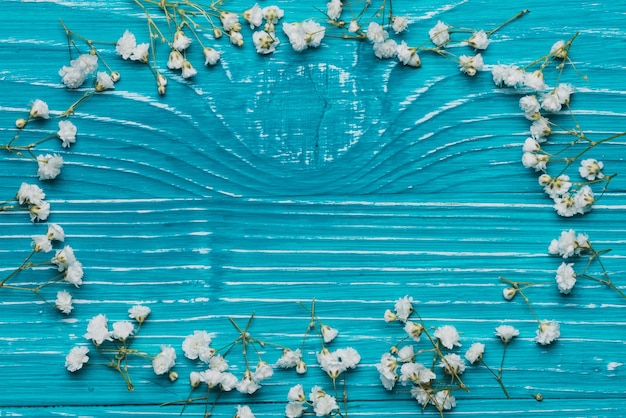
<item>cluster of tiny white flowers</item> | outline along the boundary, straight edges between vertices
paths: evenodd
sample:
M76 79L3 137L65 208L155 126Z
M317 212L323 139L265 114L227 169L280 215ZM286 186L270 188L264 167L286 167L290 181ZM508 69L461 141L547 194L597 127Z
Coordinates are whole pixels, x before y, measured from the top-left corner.
M298 384L290 388L287 398L288 402L285 411L286 418L297 418L303 416L306 412L308 407L312 408L315 415L319 417L326 416L333 416L339 412L339 406L336 397L331 395L324 391L322 387L317 385L312 387L307 400L302 384Z

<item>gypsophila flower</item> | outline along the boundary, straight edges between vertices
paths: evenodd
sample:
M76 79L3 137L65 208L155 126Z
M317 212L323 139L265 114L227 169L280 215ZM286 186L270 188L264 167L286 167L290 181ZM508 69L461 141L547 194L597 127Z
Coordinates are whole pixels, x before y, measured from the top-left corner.
M223 28L226 32L235 31L241 31L241 25L239 22L239 17L236 13L228 12L220 12L220 18Z
M431 399L431 395L424 389L420 386L413 386L410 391L411 396L416 399L416 400L419 404L423 406L427 406L429 403Z
M79 261L75 261L70 264L67 268L65 276L65 280L69 283L74 285L75 287L79 287L82 283L82 279L84 275L82 265Z
M511 341L515 337L519 335L519 330L518 330L512 326L508 325L501 325L495 328L495 332L496 336L500 338L502 342L507 343Z
M302 358L302 354L299 348L294 350L287 348L283 350L282 355L277 361L276 366L282 368L291 368L296 367Z
M439 364L439 366L443 368L445 373L451 375L459 375L463 373L466 367L464 360L457 354L453 353L449 353L444 356Z
M434 27L429 30L429 36L432 42L437 46L442 46L449 42L450 38L449 30L449 26L439 20L438 22Z
M455 327L448 325L444 325L436 329L434 333L434 337L439 339L443 346L449 349L453 349L455 345L456 346L461 346L461 343L459 341L460 337Z
M396 55L399 61L404 65L415 67L421 67L421 59L417 53L417 49L413 47L408 46L404 40L396 47Z
M580 252L590 248L590 246L587 235L581 233L577 235L573 229L562 231L558 239L553 239L548 248L548 253L555 255L559 255L564 258L568 258L580 254Z
M227 360L221 355L217 354L218 355L213 355L208 362L210 368L214 370L216 370L222 372L226 371L229 367Z
M374 43L373 48L375 56L380 59L386 59L394 57L396 54L397 49L397 45L396 41L392 39L389 39L383 42Z
M545 321L540 321L538 329L536 330L536 334L535 341L542 345L548 345L560 337L560 325L556 321L552 321L544 320Z
M34 184L30 184L23 182L20 186L16 195L17 200L20 205L25 204L38 204L42 202L46 195L43 191L38 185Z
M175 32L174 36L174 40L172 44L172 46L175 50L182 51L187 49L191 44L192 43L192 39L186 36L183 31L179 30Z
M569 294L573 288L576 282L576 274L573 268L572 269L573 264L563 262L558 268L556 274L556 278L557 286L560 292L564 294Z
M141 305L134 305L128 310L129 316L131 319L135 319L138 323L143 323L149 315L151 313L151 309L149 307Z
M415 354L413 345L406 345L400 349L397 354L398 361L403 363L406 362L410 362L414 360Z
M194 388L198 387L202 382L202 378L200 373L195 371L191 371L189 377L190 387Z
M65 366L67 370L71 372L75 372L81 369L84 364L88 362L89 358L87 355L89 353L89 349L84 346L78 346L72 348L66 357L65 362Z
M550 158L547 154L538 154L530 152L524 152L522 156L522 163L524 167L529 168L534 168L535 171L542 171L547 168L547 164Z
M339 408L336 402L336 398L332 396L327 394L320 386L314 386L311 390L309 396L309 400L312 404L316 416L323 416L331 414L335 410Z
M553 199L561 196L567 193L572 185L569 176L565 175L559 175L558 177L552 178L544 188L545 193L549 195Z
M49 119L49 109L47 103L39 99L37 99L32 103L29 114L31 118L36 118Z
M255 418L255 416L252 412L250 408L251 407L238 405L237 408L237 412L234 417L235 418Z
M483 66L483 62L482 55L479 53L474 56L470 56L462 55L459 58L459 67L460 71L470 76L474 76L478 71L482 70Z
M524 78L523 82L524 86L537 91L544 90L547 86L544 81L544 75L541 69L533 72L524 74Z
M209 47L205 47L203 50L203 53L205 57L205 65L209 65L211 66L217 64L221 56L220 52L214 49Z
M67 120L63 120L58 122L59 129L57 135L62 142L62 146L65 148L69 148L73 144L75 143L77 130L76 126L71 122Z
M87 328L87 332L84 336L84 338L89 339L97 346L101 345L105 341L112 341L111 334L108 328L108 320L106 316L102 314L98 314L89 321Z
M30 219L32 222L39 221L45 221L48 217L50 213L50 203L42 201L37 204L32 204L29 208L30 215Z
M64 162L62 157L57 154L53 155L49 154L37 156L38 170L37 175L39 176L39 180L51 180L56 178L60 173Z
M478 343L478 342L472 344L465 354L465 358L471 363L469 364L473 364L477 361L480 361L484 353L485 347L486 346L482 343Z
M240 393L249 394L253 394L261 387L258 382L254 380L250 371L246 371L242 379L237 383L236 388Z
M601 171L604 166L602 162L595 160L597 159L590 158L581 161L578 170L581 177L587 180L591 181L604 178L604 175Z
M531 136L536 139L540 143L546 142L546 137L550 135L552 131L550 124L548 119L544 117L540 117L534 121L531 125L530 130Z
M400 374L400 381L404 386L410 382L416 384L428 384L432 380L436 378L435 373L430 369L425 367L423 364L419 363L410 362L402 364Z
M128 60L133 52L136 46L136 38L132 32L126 30L121 38L119 38L116 44L116 50L117 54L121 56L124 60Z
M285 409L285 414L287 418L297 418L301 417L304 413L305 409L305 406L303 402L301 402L289 401Z
M174 49L170 52L167 64L168 68L173 70L177 69L181 69L184 61L184 58L181 52L175 49Z
M489 44L489 40L485 30L481 30L476 32L471 36L467 42L470 46L476 49L483 50L487 48Z
M62 77L62 82L67 88L72 89L76 89L82 86L89 75L79 68L72 66L62 66L58 73L58 75Z
M367 38L373 43L380 43L386 41L388 38L388 32L384 30L380 24L376 22L370 22L366 32L367 32Z
M323 325L321 329L321 332L325 343L328 343L335 339L338 334L338 330L329 326L325 325Z
M525 72L518 67L514 65L507 65L499 64L492 67L492 75L494 83L498 86L504 85L510 87L516 87L522 84L524 81Z
M130 60L134 61L147 62L148 62L149 55L148 53L150 45L150 44L146 43L136 44L136 46L131 53Z
M540 113L541 106L536 96L534 95L527 95L520 98L519 103L520 108L524 111L526 118L530 120L535 120L541 117Z
M340 19L339 18L343 9L343 5L341 1L342 0L332 0L327 3L327 11L326 13L329 19L334 20Z
M299 374L305 374L307 370L307 366L305 362L302 360L300 360L296 366L296 373Z
M576 213L581 214L585 213L591 210L592 205L595 201L593 190L587 184L579 189L576 193L574 197L574 202L576 210Z
M239 32L234 30L229 32L229 37L231 44L238 46L242 46L244 44L243 35Z
M517 291L518 290L512 287L508 287L508 288L503 289L503 297L507 300L512 300L515 295L516 295Z
M184 60L182 66L181 70L181 74L183 78L190 78L196 75L197 71L188 60Z
M375 365L375 366L379 373L379 377L384 387L388 390L392 390L395 384L399 377L396 371L398 366L397 359L389 353L384 353L381 357L380 362Z
M525 141L522 150L524 151L522 152L536 153L540 151L541 151L541 147L539 143L534 138L530 137L528 137Z
M255 31L253 34L253 42L256 48L256 52L260 54L265 55L269 54L275 51L276 47L279 43L279 39L276 37L265 31Z
M123 320L125 321L117 321L112 324L113 331L112 332L112 337L121 341L125 341L128 337L132 335L134 331L134 324L129 321Z
M558 97L556 96L555 92L548 92L550 93L545 93L541 95L541 108L549 112L557 112L561 110L562 106L560 102Z
M416 342L419 342L422 333L424 329L424 328L421 324L417 324L411 321L406 321L404 328L405 331L408 335L410 337Z
M246 10L242 15L244 19L249 24L251 29L255 29L257 27L261 26L263 19L263 13L261 7L255 2L254 6Z
M559 40L553 44L550 50L550 54L555 56L556 58L565 59L567 56L567 51L565 48L565 43L563 40Z
M300 384L298 384L290 388L289 392L287 397L289 401L296 402L305 402L306 400L306 396L304 392L303 386Z
M206 363L213 357L215 350L209 346L213 338L205 331L201 330L196 330L193 334L189 335L183 340L182 347L185 357L194 360L199 358L202 361Z
M275 24L284 16L284 11L277 6L273 5L262 8L263 16L268 23Z
M395 34L398 34L403 32L407 29L409 21L408 22L408 17L404 16L393 16L392 19L392 29L394 30Z
M407 295L395 301L394 309L397 316L400 321L406 322L408 318L413 311L414 310L412 305L413 301L413 297Z
M153 369L156 375L161 375L167 373L175 364L176 354L174 349L169 345L161 345L161 352L156 355L152 362Z
M273 375L273 369L267 363L263 361L259 361L253 374L252 375L253 381L260 382L269 378Z
M101 92L107 90L111 90L115 88L114 82L110 75L106 72L97 72L96 88L95 86L96 91Z
M55 303L55 307L61 312L65 314L70 314L73 309L72 298L71 294L64 290L62 290L57 292Z
M447 390L438 391L432 399L432 401L436 408L441 411L444 410L448 410L456 406L456 402L455 397L451 395L450 391L446 389Z
M349 25L348 27L348 31L351 33L355 33L361 30L361 28L357 20L353 19L354 20L351 20Z
M52 264L54 264L58 267L58 271L61 272L67 269L71 265L76 262L76 260L72 246L67 245L61 250L57 250L55 256L51 259Z
M33 248L35 252L48 252L52 250L52 244L51 242L46 235L42 235L40 236L34 236L32 237L33 241Z

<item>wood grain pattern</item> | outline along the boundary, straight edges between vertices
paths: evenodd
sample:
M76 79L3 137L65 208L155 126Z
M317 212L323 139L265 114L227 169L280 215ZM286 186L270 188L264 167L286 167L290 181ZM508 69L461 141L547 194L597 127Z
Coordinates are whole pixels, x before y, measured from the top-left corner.
M552 283L528 291L538 316L561 321L562 339L550 346L539 346L532 341L537 324L522 301L505 302L498 276L550 283L561 260L547 255L547 245L565 228L586 232L595 245L613 250L602 258L609 273L622 290L625 276L626 141L618 139L597 149L607 171L620 173L588 216L559 219L532 172L521 166L521 146L528 133L528 122L520 113L515 92L495 87L488 71L470 79L459 73L455 63L424 53L422 69L409 69L374 57L368 44L328 38L319 50L295 53L285 37L274 56L260 57L249 42L239 51L223 40L215 43L224 53L220 66L204 69L200 51L194 59L200 73L190 82L167 70L168 95L159 98L150 71L104 52L124 77L115 89L88 100L72 118L79 130L78 141L69 151L50 141L40 150L61 153L67 162L60 179L42 184L52 205L51 221L62 225L85 270L85 286L73 291L76 307L71 317L61 316L31 294L7 291L0 293L0 416L178 416L181 408L159 404L188 396L187 374L201 366L184 358L180 346L185 336L203 328L224 344L237 336L228 316L243 324L254 311L253 335L289 347L299 345L309 316L296 302L307 304L315 297L319 317L341 331L335 347L353 346L362 354L362 363L349 380L350 416L439 416L431 407L423 411L407 393L389 393L380 385L374 364L402 336L401 328L384 323L381 316L400 296L413 295L420 314L430 326L455 325L462 334L462 353L473 342L485 343L487 364L498 365L502 346L492 332L502 322L516 326L522 333L508 348L503 378L512 399L506 401L496 381L484 369L468 371L464 380L472 392L456 392L458 406L448 415L573 416L620 416L625 409L626 302L604 286L581 279L572 295L561 296ZM413 20L406 41L417 45L439 19L465 27L492 28L525 7L532 13L500 31L485 54L486 63L526 63L547 52L554 41L580 33L572 51L577 70L590 78L587 83L571 70L562 79L579 87L571 103L579 124L591 135L605 137L625 130L623 0L608 4L579 1L562 8L534 0L521 5L482 0L413 2L396 0L393 9ZM3 1L0 52L0 143L14 134L14 120L27 112L29 102L39 97L59 112L83 94L63 89L57 71L68 62L67 47L59 18L75 31L94 39L114 41L128 28L146 40L144 18L129 0L23 2ZM178 349L178 383L155 376L147 362L132 362L133 392L128 392L118 374L104 367L89 367L72 375L62 366L67 351L83 340L88 319L103 312L112 320L125 319L127 308L141 302L154 310L135 342L137 347L155 354L163 343ZM283 416L288 387L296 383L332 385L313 364L315 345L306 348L312 367L305 377L279 369L257 395L224 394L212 416L233 416L237 404L249 404L257 416ZM0 277L14 269L30 251L30 236L43 233L46 225L30 223L24 212L1 212L0 217ZM5 152L0 155L0 196L12 197L22 181L37 182L35 164ZM320 16L309 2L279 1L288 21ZM56 131L56 122L30 124L24 138L36 139ZM16 283L33 283L47 275L42 270L20 275ZM281 351L267 346L263 355L272 363ZM202 416L203 406L190 406L184 416ZM253 4L233 0L232 8L241 11ZM233 360L236 373L242 373L242 363ZM570 123L564 113L553 120ZM165 69L166 47L159 51ZM56 287L43 294L53 299ZM542 392L543 403L531 398Z

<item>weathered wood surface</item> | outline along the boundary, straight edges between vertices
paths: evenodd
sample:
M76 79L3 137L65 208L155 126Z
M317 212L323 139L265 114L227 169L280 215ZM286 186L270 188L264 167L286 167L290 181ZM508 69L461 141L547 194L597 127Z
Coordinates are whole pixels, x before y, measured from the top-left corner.
M561 321L562 338L546 348L533 343L536 322L522 301L505 302L499 276L550 283L560 260L547 255L547 244L565 228L586 232L598 247L613 249L603 260L618 287L626 283L625 142L617 139L598 152L608 172L620 174L589 215L567 219L558 217L537 184L536 174L521 166L521 146L529 130L513 92L495 87L488 71L468 79L452 62L424 53L422 69L410 69L374 57L368 44L327 38L320 50L293 53L285 37L274 56L258 57L250 43L238 51L223 40L216 44L224 51L221 65L206 69L198 51L198 75L190 83L169 72L168 94L159 98L149 70L109 55L124 77L114 91L89 100L73 117L80 137L70 151L51 143L43 149L63 153L66 163L61 178L43 184L53 211L49 221L61 224L85 270L85 285L73 291L77 308L67 318L28 293L0 292L0 416L177 416L181 409L159 404L188 396L187 374L199 365L182 357L182 338L199 328L214 333L217 346L237 336L227 316L243 324L254 311L253 335L275 343L297 346L309 316L297 303L315 300L318 316L340 331L336 347L353 346L361 352L362 362L349 381L350 416L439 415L432 408L423 411L407 393L390 394L381 387L374 364L403 333L381 319L399 296L412 295L421 316L430 326L455 325L462 334L462 351L477 340L487 345L485 361L497 366L502 347L492 330L503 322L516 326L522 333L508 348L503 378L512 399L506 401L496 381L483 369L466 374L471 393L456 392L458 406L447 415L618 416L626 409L624 386L626 355L626 302L606 287L582 280L571 295L561 296L552 284L528 291L538 316ZM587 83L570 69L563 78L579 87L571 104L583 129L606 136L626 130L624 2L572 2L563 7L535 0L519 5L493 1L419 2L396 0L392 7L414 20L405 39L418 44L438 19L465 27L492 28L526 7L531 13L502 30L484 55L486 63L527 63L547 52L554 42L581 32L571 52L579 72L590 77ZM63 110L82 93L63 90L57 72L69 57L60 18L75 31L94 39L115 41L126 28L145 38L144 19L130 1L4 1L0 34L0 141L12 137L14 120L24 114L33 98L45 99L52 109ZM102 312L112 320L125 319L127 309L138 302L153 308L135 343L155 354L161 344L171 344L179 351L177 383L155 376L148 363L137 362L131 372L136 389L129 393L118 374L104 367L89 367L73 375L64 370L64 355L82 339L88 319ZM213 416L233 416L236 404L249 404L257 416L283 416L288 387L296 383L331 385L314 366L304 378L290 371L277 371L259 393L249 397L234 393L224 395ZM30 223L24 212L0 212L0 276L13 270L30 251L30 236L43 233L44 225ZM7 153L0 155L0 200L13 196L22 181L37 182L34 165ZM325 3L277 1L289 22L315 16ZM33 124L33 132L49 135L55 127ZM267 362L274 362L281 351L266 347ZM26 272L19 281L34 281L41 272ZM203 407L190 407L184 415L201 416ZM232 8L241 11L252 5L237 1ZM532 399L537 392L544 395L543 403Z

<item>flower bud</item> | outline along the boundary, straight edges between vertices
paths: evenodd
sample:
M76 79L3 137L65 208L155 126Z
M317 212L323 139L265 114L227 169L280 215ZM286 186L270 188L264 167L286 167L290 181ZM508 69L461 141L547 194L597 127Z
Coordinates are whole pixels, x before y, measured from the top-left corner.
M120 73L116 71L112 71L110 75L111 79L114 83L118 82L121 78L121 74Z
M296 372L299 374L305 374L307 370L307 366L305 362L302 360L300 360L296 366Z
M22 118L18 118L15 122L15 126L19 129L21 129L25 127L27 122L26 119Z
M389 323L394 321L397 319L397 315L389 309L388 308L385 312L384 317L385 322Z
M539 184L543 186L547 186L552 180L551 176L547 174L542 174L538 179Z
M390 353L396 355L398 352L399 351L397 345L396 347L395 345L390 348Z
M190 374L189 378L191 387L194 388L198 387L201 383L202 381L200 373L192 371Z
M160 95L164 95L166 92L166 87L162 85L158 86L157 90Z
M222 30L216 27L213 31L214 38L217 39L221 38L223 34Z
M516 294L517 291L518 290L512 287L508 287L503 290L503 297L507 300L512 300Z
M177 380L179 376L178 377L178 373L174 371L170 371L168 375L170 381L173 382Z

